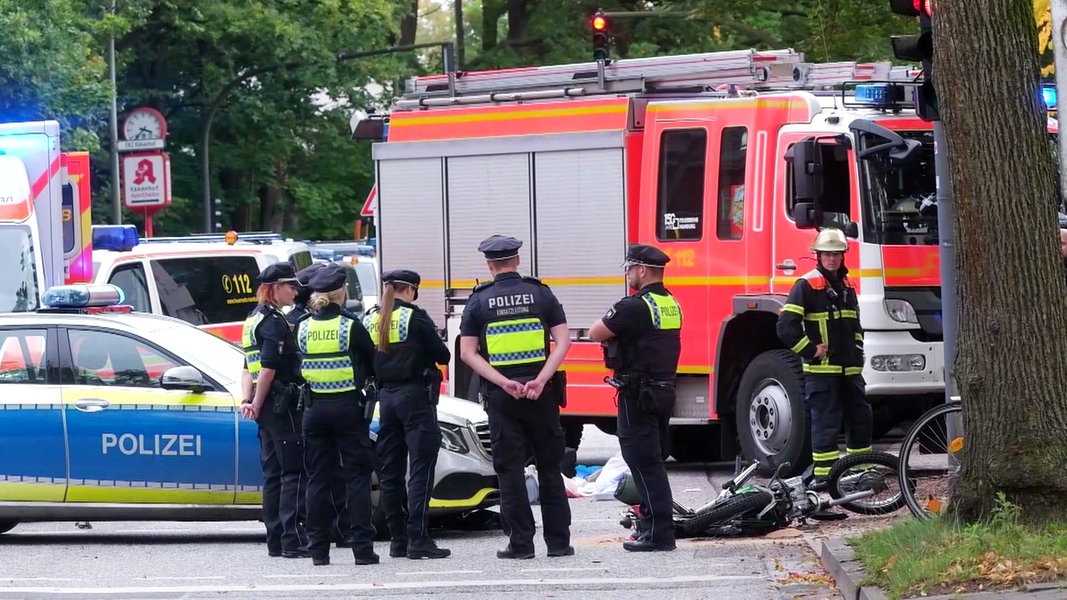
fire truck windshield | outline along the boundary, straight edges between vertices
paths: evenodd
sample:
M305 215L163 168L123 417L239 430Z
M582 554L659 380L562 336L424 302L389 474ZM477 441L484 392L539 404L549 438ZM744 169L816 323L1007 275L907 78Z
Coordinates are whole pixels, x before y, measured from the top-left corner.
M905 165L892 164L887 153L880 153L859 161L862 204L863 241L889 245L936 245L938 240L935 169L933 135L931 131L897 131L902 137L919 141L922 147L916 158ZM865 148L884 143L884 139L868 134L860 134L859 147Z
M9 225L0 228L0 256L4 256L6 260L0 261L0 312L26 312L36 310L39 305L38 301L39 293L31 231L28 227L20 225Z

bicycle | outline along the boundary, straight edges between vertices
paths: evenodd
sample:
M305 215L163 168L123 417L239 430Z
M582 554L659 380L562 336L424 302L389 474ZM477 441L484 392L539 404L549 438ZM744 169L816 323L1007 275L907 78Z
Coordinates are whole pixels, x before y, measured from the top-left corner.
M880 451L848 456L837 462L828 477L831 500L807 489L805 479L799 476L783 479L780 474L789 467L789 463L780 464L767 485L747 483L759 467L759 461L755 461L726 483L716 498L703 506L693 509L674 501L675 537L762 535L789 526L795 521L803 522L830 507L839 506L863 514L885 514L903 507L902 493L894 493L886 500L866 501L886 491L896 479L897 457ZM626 528L635 528L638 515L636 505L640 503L629 475L618 486L614 497L630 507L619 523Z
M920 519L928 519L931 515L941 513L945 508L960 472L961 462L958 456L963 448L964 440L961 418L962 406L959 396L953 396L949 402L932 408L917 419L908 430L903 440L898 457L898 482L906 504L911 512Z

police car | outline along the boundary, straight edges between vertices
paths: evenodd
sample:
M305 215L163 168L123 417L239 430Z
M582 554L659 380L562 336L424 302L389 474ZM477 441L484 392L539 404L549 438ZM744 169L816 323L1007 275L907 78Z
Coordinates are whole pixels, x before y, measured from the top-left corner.
M243 353L227 341L176 318L131 311L120 288L100 283L51 287L42 297L43 310L0 316L0 534L26 521L157 520L259 520L262 482L256 424L238 414ZM476 403L443 396L437 409L443 437L431 503L431 517L483 508L498 503L497 481L491 464L487 416ZM378 525L384 524L375 483L373 495Z

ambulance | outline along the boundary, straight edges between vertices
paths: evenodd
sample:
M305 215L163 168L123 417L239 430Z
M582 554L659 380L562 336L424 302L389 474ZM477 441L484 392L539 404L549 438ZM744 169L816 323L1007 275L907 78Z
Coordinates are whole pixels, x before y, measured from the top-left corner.
M35 310L39 305L40 294L51 285L91 281L91 205L88 152L61 152L60 147L60 129L57 120L0 124L0 254L6 258L0 265L0 312L21 312Z
M671 256L665 282L684 308L683 345L671 437L676 460L759 459L765 466L787 460L798 470L810 462L801 361L775 335L776 320L793 283L816 265L809 247L819 227L840 226L851 240L846 263L859 290L866 362L863 372L880 434L944 397L944 366L932 124L917 118L912 97L919 72L887 63L808 63L799 52L746 50L424 76L411 79L387 115L370 117L353 125L353 139L372 139L376 172L378 255L382 269L411 268L423 274L420 303L445 330L454 355L449 385L452 394L473 399L477 379L458 358L459 320L473 286L490 277L477 243L495 233L523 239L520 270L547 283L565 306L573 344L562 369L567 372L567 405L562 411L568 446L577 447L584 424L615 432L615 391L606 383L601 346L588 340L588 327L628 292L620 266L628 244L650 242Z

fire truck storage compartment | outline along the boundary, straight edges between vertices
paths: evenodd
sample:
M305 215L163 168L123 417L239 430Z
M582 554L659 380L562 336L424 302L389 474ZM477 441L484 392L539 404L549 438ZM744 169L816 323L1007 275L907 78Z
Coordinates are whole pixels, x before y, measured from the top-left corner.
M443 327L445 306L442 272L444 268L444 213L442 161L439 157L384 160L378 162L378 203L377 214L380 239L399 241L379 248L380 266L383 273L398 268L412 269L420 273L424 283L420 287L418 304L427 311L439 327Z

